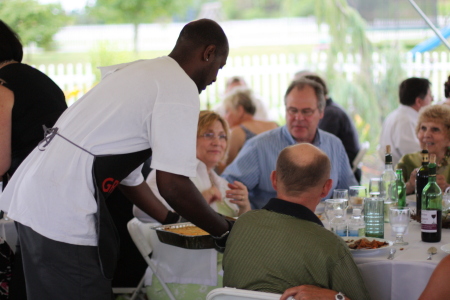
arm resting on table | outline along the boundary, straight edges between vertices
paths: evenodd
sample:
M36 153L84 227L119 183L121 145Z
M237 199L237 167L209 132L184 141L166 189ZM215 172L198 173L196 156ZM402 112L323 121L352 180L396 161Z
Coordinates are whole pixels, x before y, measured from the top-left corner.
M156 178L158 189L161 195L176 212L199 227L205 230L214 236L220 236L231 229L228 222L209 207L202 195L189 178L184 176L156 170Z

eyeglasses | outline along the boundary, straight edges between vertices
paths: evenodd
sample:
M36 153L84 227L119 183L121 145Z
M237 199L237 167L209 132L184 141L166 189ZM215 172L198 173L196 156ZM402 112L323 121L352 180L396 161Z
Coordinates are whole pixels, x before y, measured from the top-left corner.
M208 140L213 140L217 138L220 140L218 141L227 141L227 135L223 134L216 135L215 133L209 132L207 133L202 134L198 137L202 137Z
M299 112L303 117L309 117L313 115L316 111L318 109L314 109L308 108L300 110L296 108L292 107L288 107L286 110L288 114L292 116L296 116Z

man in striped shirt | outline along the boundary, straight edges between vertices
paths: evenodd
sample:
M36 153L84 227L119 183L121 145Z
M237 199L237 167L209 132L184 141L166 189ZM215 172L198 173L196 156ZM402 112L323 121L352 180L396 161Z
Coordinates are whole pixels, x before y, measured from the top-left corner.
M228 239L223 259L224 277L224 286L257 291L283 294L282 300L294 295L296 299L351 299L365 300L370 298L359 271L345 242L339 237L323 227L322 223L314 213L315 209L321 198L328 194L333 182L329 178L331 166L330 161L324 152L311 144L301 144L288 147L281 151L274 171L270 175L272 184L277 193L277 198L272 198L262 209L250 211L242 215L236 222Z
M347 155L341 141L337 137L318 128L319 121L323 116L325 105L325 99L323 89L318 83L305 78L301 78L292 82L285 93L286 117L286 125L261 134L247 141L233 162L225 169L222 176L230 182L237 180L245 184L249 191L250 200L253 210L263 207L271 197L275 197L276 193L272 186L270 179L270 172L275 169L276 160L281 150L288 146L298 143L311 143L325 152L331 161L331 173L330 177L333 181L332 187L329 192L324 198L330 198L334 189L346 189L350 186L358 184L351 170Z

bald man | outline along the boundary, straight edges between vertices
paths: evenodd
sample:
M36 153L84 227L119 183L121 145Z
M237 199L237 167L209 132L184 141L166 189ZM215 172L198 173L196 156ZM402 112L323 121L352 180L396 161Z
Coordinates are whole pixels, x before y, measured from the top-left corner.
M215 213L206 203L189 178L196 175L196 139L199 110L199 93L215 81L219 70L226 64L229 49L227 37L221 27L212 20L202 19L188 24L182 29L173 51L169 55L150 60L143 60L102 68L102 81L67 110L48 133L47 138L30 154L17 171L0 198L0 208L16 221L22 253L28 299L85 299L99 300L112 298L111 281L117 260L119 243L117 233L105 204L106 198L118 187L135 204L158 221L164 223L176 222L180 216L169 212L152 194L141 173L142 163L152 154L152 168L157 170L157 183L160 193L177 212L215 236L224 237L231 227L230 223Z
M281 151L277 161L276 168L271 175L271 182L277 193L277 198L273 198L261 209L248 212L238 219L228 239L223 261L224 273L224 286L259 291L282 294L286 289L290 295L306 292L316 296L320 294L325 299L370 299L359 271L346 244L341 238L324 228L322 223L314 213L315 208L322 198L327 195L332 185L330 174L331 165L328 157L322 150L310 144L303 143L288 147Z

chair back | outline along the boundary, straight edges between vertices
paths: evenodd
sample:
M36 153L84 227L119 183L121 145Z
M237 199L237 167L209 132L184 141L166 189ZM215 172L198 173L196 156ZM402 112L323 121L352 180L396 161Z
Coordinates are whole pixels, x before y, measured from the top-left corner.
M280 294L277 294L262 292L246 290L233 288L219 288L215 289L208 293L206 300L251 300L255 299L268 300L279 300L281 296Z
M357 168L359 168L361 163L364 156L368 150L370 146L370 144L368 141L364 141L366 142L363 142L358 153L352 163L352 171L355 172Z
M159 225L159 223L144 223L135 218L134 218L127 223L128 230L133 241L141 254L154 274L158 279L161 284L171 300L175 300L175 298L165 283L158 274L157 269L153 262L151 261L150 257L153 251L151 243L151 238L154 233L152 227Z

